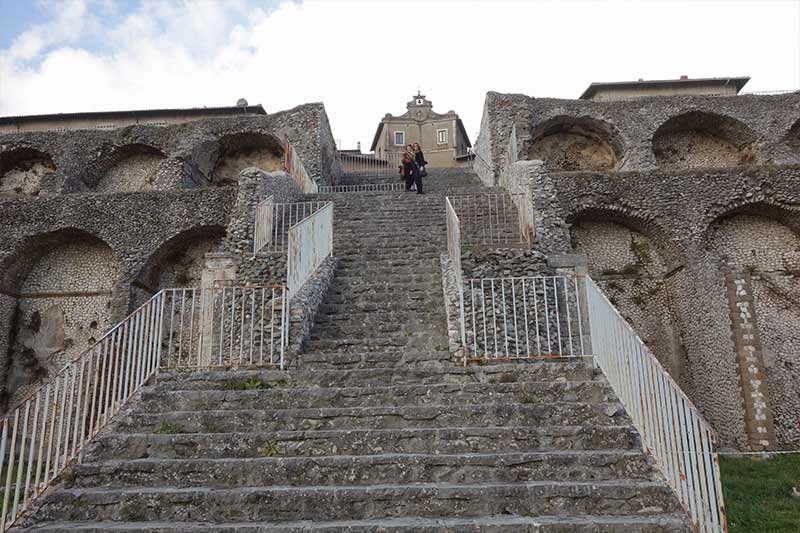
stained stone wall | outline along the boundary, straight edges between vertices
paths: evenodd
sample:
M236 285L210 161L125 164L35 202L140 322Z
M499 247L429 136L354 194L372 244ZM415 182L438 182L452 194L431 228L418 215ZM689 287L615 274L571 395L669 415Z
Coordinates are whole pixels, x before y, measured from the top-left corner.
M594 156L593 170L602 170L603 158L594 157L601 151L587 147L589 140L612 147L620 159L616 169L625 171L749 165L800 164L800 152L793 134L800 116L800 92L773 96L754 95L725 97L697 96L654 97L609 102L539 98L516 94L489 92L486 97L480 133L475 150L489 165L490 169L476 161L475 170L486 184L496 184L509 166L507 149L514 126L520 158L544 158L547 167L564 170L585 170ZM548 132L584 136L583 148L567 141L559 146L552 138L546 151L534 147Z
M800 244L800 167L793 165L760 165L731 168L613 172L548 172L541 163L524 161L512 164L510 172L529 176L535 210L537 248L548 254L581 253L588 258L589 271L718 431L722 445L744 449L752 446L745 428L746 416L738 367L743 348L733 329L725 273L735 266L751 273L771 409L775 419L777 447L798 448L796 406L799 357L796 351L800 308L798 279Z
M0 155L0 196L37 196L48 183L47 179L55 170L55 165L49 155L43 152L24 147L6 151Z
M265 166L267 171L279 169L283 152L284 138L291 142L312 179L321 184L335 183L341 173L335 158L335 142L322 104L308 104L269 115L248 115L207 119L169 126L134 126L110 130L82 130L63 132L32 132L0 135L0 193L19 195L52 195L79 192L109 192L187 189L219 184L234 184L236 175L245 167L254 164ZM21 190L17 192L20 172L30 174Z

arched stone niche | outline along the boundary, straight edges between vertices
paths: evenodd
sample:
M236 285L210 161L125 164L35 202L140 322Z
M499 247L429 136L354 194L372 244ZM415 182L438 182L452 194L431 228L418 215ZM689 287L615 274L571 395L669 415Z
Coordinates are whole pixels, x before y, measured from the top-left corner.
M121 192L132 192L158 189L157 180L160 164L166 159L166 154L158 148L143 143L132 143L115 148L107 155L100 158L94 165L95 169L87 184L96 192L112 193Z
M280 140L273 135L254 132L246 132L224 136L219 139L219 154L210 176L211 184L219 186L237 185L239 173L245 168L254 167L270 172L280 170L283 164L284 149Z
M706 245L711 257L723 270L727 267L746 271L750 278L753 303L765 370L769 402L774 422L776 439L779 447L800 447L800 427L797 422L797 414L800 410L800 353L797 349L800 343L800 234L797 227L792 227L786 223L796 218L798 214L786 213L781 218L771 209L752 206L720 217L710 225L706 235Z
M55 171L56 166L48 153L32 148L18 148L0 154L0 196L38 196L42 190L44 177Z
M203 226L181 232L163 243L150 257L140 271L133 283L132 291L131 306L135 308L161 289L172 288L200 287L201 275L205 265L205 253L217 251L225 235L225 228L218 226Z
M543 160L548 169L558 171L579 171L583 170L612 171L620 167L623 151L622 144L611 125L595 119L584 117L557 116L533 128L531 141L527 152L527 160Z
M19 400L39 379L51 374L92 346L112 325L112 301L119 274L119 263L112 250L105 242L86 232L72 228L29 238L5 266L0 311L7 340L2 376L2 400L7 403Z
M677 170L699 168L716 168L735 167L755 162L755 155L751 146L756 139L755 135L743 122L718 114L699 111L692 111L668 119L656 131L653 137L653 150L658 167L668 170Z

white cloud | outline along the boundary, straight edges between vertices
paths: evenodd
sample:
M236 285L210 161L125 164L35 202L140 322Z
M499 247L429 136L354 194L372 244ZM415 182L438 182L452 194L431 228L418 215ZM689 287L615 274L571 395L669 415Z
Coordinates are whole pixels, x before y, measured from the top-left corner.
M520 92L537 96L577 97L589 82L650 78L752 75L748 90L800 88L800 2L518 2L314 1L301 4L285 2L273 10L240 0L146 1L115 25L106 28L99 4L76 1L54 15L52 22L20 35L10 48L0 52L0 115L112 109L230 105L242 96L273 111L312 101L324 101L336 135L349 148L359 139L367 148L377 123L386 112L398 114L419 85L439 111L457 110L472 137L478 129L485 91ZM104 44L100 50L82 50L77 46L82 36Z

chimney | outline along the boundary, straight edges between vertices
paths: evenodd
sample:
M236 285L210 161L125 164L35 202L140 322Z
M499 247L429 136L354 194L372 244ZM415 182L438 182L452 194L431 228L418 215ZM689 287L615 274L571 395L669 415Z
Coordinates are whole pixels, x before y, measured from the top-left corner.
M681 75L680 78L680 80L687 80L689 79L687 75Z
M360 154L361 152L361 143L359 140L357 143L357 149Z

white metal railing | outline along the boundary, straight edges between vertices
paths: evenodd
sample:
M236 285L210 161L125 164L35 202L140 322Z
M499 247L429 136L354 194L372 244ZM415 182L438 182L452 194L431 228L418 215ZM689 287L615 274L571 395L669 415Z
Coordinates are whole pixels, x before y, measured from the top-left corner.
M285 286L264 287L231 287L208 289L164 289L111 329L92 347L67 365L46 383L38 388L3 418L0 439L0 492L2 500L0 531L8 530L14 522L67 466L81 459L85 445L115 416L160 367L235 365L284 365L284 351L288 338L288 309Z
M319 193L352 193L375 192L388 192L403 191L405 186L404 182L388 182L384 183L356 184L349 185L319 186Z
M379 157L374 154L350 154L337 152L337 157L339 160L342 170L346 174L357 174L367 176L383 177L398 176L399 168L401 164L403 153L401 151L384 154Z
M284 166L287 172L291 177L302 193L307 194L312 194L318 192L318 185L308 174L304 167L302 161L286 137L285 139L285 157Z
M159 342L163 329L163 314L166 294L162 290L123 321L112 328L90 349L68 364L44 385L40 387L3 418L0 440L0 480L4 480L2 487L2 513L0 517L0 530L7 530L14 521L70 463L80 458L85 444L94 437L156 371L162 346Z
M463 245L515 245L524 244L530 246L532 237L533 219L533 211L530 197L522 193L490 193L486 194L448 196L450 202L458 217Z
M288 234L287 286L289 300L293 297L327 257L332 256L333 246L333 203L327 202L324 206L290 228Z
M695 529L702 532L722 532L727 530L717 455L715 451L715 433L696 408L616 309L592 280L586 277L586 295L592 349L595 363L603 372L633 421L642 438L644 447L655 459L658 466L693 522Z
M584 324L578 279L572 276L536 276L536 277L469 279L465 281L462 308L462 327L465 332L465 360L478 360L581 357L590 355L584 336Z
M448 252L458 285L463 287L461 260L461 238L460 221L452 205L450 198L446 196L445 200L446 208L447 236Z
M288 247L288 236L290 228L316 212L329 202L325 201L296 202L292 203L272 203L274 197L270 196L258 204L256 208L254 235L254 252L271 252L286 251Z
M283 369L285 365L285 348L288 343L288 300L285 286L225 286L202 289L165 289L163 329L161 344L161 367L258 366L275 365Z
M557 276L550 277L466 279L460 319L466 332L465 361L533 358L592 357L595 365L601 369L641 436L645 451L653 456L657 465L689 516L696 531L720 533L727 530L714 433L697 409L593 281L585 276Z

